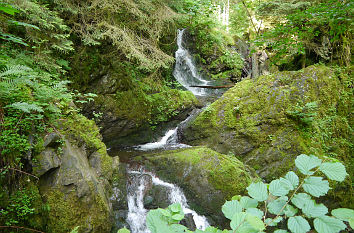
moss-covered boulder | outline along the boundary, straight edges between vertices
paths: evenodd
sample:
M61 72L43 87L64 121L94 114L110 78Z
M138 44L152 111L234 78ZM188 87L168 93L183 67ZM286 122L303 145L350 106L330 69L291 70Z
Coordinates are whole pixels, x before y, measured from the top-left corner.
M350 88L350 77L342 70L336 70L318 64L296 72L280 72L267 76L261 76L256 80L246 79L238 83L219 99L204 110L195 120L190 122L185 128L182 137L183 142L193 145L204 145L222 153L233 153L244 162L257 170L259 175L269 181L282 175L288 170L292 170L296 156L302 153L314 154L320 156L327 155L345 162L348 171L352 173L353 169L352 146L352 138L353 132L350 126L351 102L352 92ZM336 197L348 192L348 188L336 189ZM344 201L349 199L343 198Z
M89 120L83 116L76 114L65 120L61 125L61 132L57 132L60 136L59 143L49 143L47 147L37 158L38 162L37 167L34 165L34 172L40 177L39 187L42 198L48 207L47 228L48 232L66 233L79 226L79 233L94 232L110 232L112 225L112 208L109 199L112 191L111 184L113 174L118 167L118 160L111 158L106 151L106 147L101 140L98 128L93 121Z
M218 153L210 149L203 147L196 147L171 151L167 151L156 154L145 155L136 159L138 161L142 161L149 170L154 170L157 175L168 181L178 185L182 188L192 208L209 217L214 220L217 225L223 225L227 222L221 212L221 207L225 201L235 195L241 194L245 194L246 188L256 176L244 164L234 157L232 157Z

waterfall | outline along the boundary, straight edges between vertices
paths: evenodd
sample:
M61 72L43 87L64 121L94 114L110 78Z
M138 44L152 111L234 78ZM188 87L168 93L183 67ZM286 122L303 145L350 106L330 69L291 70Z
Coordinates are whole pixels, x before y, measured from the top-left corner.
M206 91L202 88L196 88L190 86L197 85L206 85L210 82L203 79L203 78L198 71L195 65L189 52L183 45L183 36L186 29L178 30L177 43L178 49L175 54L176 63L175 68L173 74L177 81L187 89L195 95L204 96L202 95L207 95Z
M174 129L168 130L165 134L159 141L155 142L148 143L141 145L136 146L135 149L143 151L146 151L160 149L173 149L190 147L189 145L183 144L178 142L178 137L177 132L180 126L184 124L191 119L194 115L195 114L192 114L183 121L176 127Z
M144 207L144 194L148 191L148 187L152 185L162 186L167 188L168 192L168 197L170 204L175 203L180 203L182 207L185 214L192 214L197 229L204 230L209 226L210 226L205 216L198 215L195 211L190 209L187 203L186 198L181 189L175 185L164 181L155 176L153 173L144 171L143 169L137 170L131 170L127 167L127 172L129 176L129 181L127 185L128 193L127 191L128 206L129 210L128 214L127 221L130 226L132 233L150 233L147 227L145 222L148 211Z

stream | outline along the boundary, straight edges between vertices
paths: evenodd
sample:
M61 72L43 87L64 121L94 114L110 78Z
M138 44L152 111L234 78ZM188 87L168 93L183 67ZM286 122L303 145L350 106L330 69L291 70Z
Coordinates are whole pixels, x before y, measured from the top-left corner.
M145 222L148 210L145 205L147 192L153 187L156 186L164 188L169 204L180 203L186 216L188 213L192 218L193 224L196 229L204 230L210 225L206 217L200 215L189 207L188 202L182 190L177 186L162 180L150 171L146 171L144 167L135 167L128 164L126 168L127 179L128 181L126 185L127 191L127 199L128 211L126 215L126 220L132 233L150 233ZM215 95L219 92L211 89L206 90L202 88L189 87L195 85L213 85L212 81L205 80L198 70L189 51L185 47L184 37L185 29L179 29L177 37L177 43L178 49L175 54L176 63L173 74L176 79L180 84L199 98L204 98L211 95ZM191 147L178 141L178 133L179 127L183 125L191 119L196 114L200 111L196 111L183 121L175 128L167 130L164 136L158 141L135 146L128 152L139 154L154 151L168 150L182 148Z

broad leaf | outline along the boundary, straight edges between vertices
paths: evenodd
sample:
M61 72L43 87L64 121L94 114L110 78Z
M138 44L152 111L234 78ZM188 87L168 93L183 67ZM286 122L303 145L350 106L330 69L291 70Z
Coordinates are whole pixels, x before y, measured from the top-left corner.
M180 214L174 214L172 217L173 220L180 221L184 218L184 216Z
M288 172L285 176L285 179L289 181L292 185L292 189L290 190L294 190L299 184L299 179L297 175L292 171Z
M346 227L346 225L340 220L332 217L326 216L321 216L323 217L319 217L314 220L314 226L317 232L320 233L335 233L340 232L340 231L345 229Z
M171 205L170 204L169 209L174 213L179 213L182 209L181 205L179 203L175 203Z
M300 172L306 175L312 175L314 172L310 170L321 165L322 160L317 157L313 155L308 156L304 154L300 154L295 160L295 164L296 166L300 171Z
M288 194L290 190L289 186L284 182L280 182L282 181L279 179L275 179L277 180L274 180L270 183L269 188L270 193L274 195L275 196L284 196ZM290 187L292 187L291 185L290 183ZM285 178L284 180L286 181Z
M269 226L275 226L284 219L282 218L284 217L279 216L278 217L274 219L270 218L265 219L265 223Z
M328 210L326 206L322 204L315 204L317 203L313 200L307 200L305 204L303 209L302 210L305 215L310 218L313 218L323 216L327 214L328 212Z
M281 211L286 204L288 200L288 197L284 196L282 196L275 200L269 203L268 203L267 207L270 213L277 215L283 215L285 210Z
M119 230L118 231L117 233L130 233L130 231L126 228L125 227Z
M298 211L298 209L297 209L291 205L289 204L285 207L284 212L287 217L291 217L295 216L295 215Z
M245 209L250 208L256 208L258 205L258 201L252 198L245 196L244 196L240 199L240 203L241 207Z
M280 229L276 230L275 229L274 233L288 233L288 231L284 230L278 230Z
M309 224L307 221L307 220L300 216L295 216L297 217L290 217L287 224L288 228L294 233L305 233L309 231L311 229Z
M233 231L237 230L238 233L254 233L262 231L265 227L263 222L257 217L249 214L247 214L244 212L239 212L234 215L231 221L230 226Z
M312 177L309 177L304 180L305 182L303 186L303 188L305 191L313 196L318 197L325 195L328 191L330 189L329 184L327 180L322 180L322 177L316 177L310 176Z
M154 210L152 210L147 214L146 221L147 226L152 233L158 233L162 232L167 233L173 233L168 226L167 222L165 220L164 222L163 216L160 210L158 209Z
M119 232L116 233L129 233L131 232L127 229L125 228L123 228L117 231Z
M328 178L329 179L342 182L348 174L347 173L345 168L343 164L338 162L334 163L333 163L325 162L327 163L323 163L320 167L320 169Z
M352 229L353 228L354 230L354 210L345 208L340 208L332 210L331 214L339 219L344 221L348 221Z
M233 215L242 211L242 208L239 202L240 201L234 200L233 201L229 201L225 202L225 203L222 207L222 212L224 213L225 217L231 220L233 217Z
M248 192L249 196L250 196L258 201L263 201L267 200L268 196L267 187L264 183L260 182L256 183L253 183L247 187Z
M332 210L331 214L341 220L348 221L350 220L348 219L354 219L354 210L346 208L340 208Z
M303 209L308 200L311 200L311 196L307 195L309 194L303 193L297 193L299 194L295 194L293 198L292 197L291 202L298 208Z
M263 211L262 211L257 208L248 208L247 210L246 208L246 213L257 217L260 219L262 218L264 214Z

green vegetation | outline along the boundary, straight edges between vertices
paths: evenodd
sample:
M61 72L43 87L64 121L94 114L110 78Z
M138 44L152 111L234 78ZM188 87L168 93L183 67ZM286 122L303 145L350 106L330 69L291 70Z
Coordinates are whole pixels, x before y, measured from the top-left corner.
M276 222L283 233L286 227L293 232L307 232L310 226L319 232L337 232L346 228L343 221L353 225L353 210L338 207L353 207L352 186L353 168L353 80L351 54L353 43L353 2L349 0L112 0L0 0L0 187L0 229L6 232L38 230L48 232L109 232L111 227L108 198L115 160L108 155L106 145L119 147L124 142L145 136L142 141L149 139L161 123L168 124L198 105L198 99L190 92L183 90L172 76L177 29L186 28L185 44L205 75L220 82L232 81L238 83L218 100L207 107L189 125L182 136L188 143L207 146L227 155L220 154L204 147L199 147L137 157L150 168L161 168L161 175L182 184L183 171L193 165L191 180L201 178L196 181L213 191L212 203L202 202L199 209L216 215L225 199L246 192L246 186L260 177L270 182L269 187L260 182L249 186L248 192L251 197L241 197L226 203L223 209L233 231L248 232L275 229ZM85 168L90 179L84 188L73 182L68 171L63 190L52 186L45 190L38 188L50 182L54 173L61 169L61 156L69 144L72 161L86 164L75 168ZM149 212L148 223L151 231L180 232L188 230L177 224L184 215L179 205L174 205L165 210L160 209ZM333 216L327 216L327 207L312 200L311 196L325 198ZM185 184L184 188L191 190L187 195L198 193L193 185ZM329 181L312 176L311 172L327 175ZM39 177L34 176L40 165L47 166ZM96 195L81 196L77 194L80 189ZM290 172L294 162L301 174ZM297 155L302 153L313 154L325 160L324 163L314 156ZM78 149L85 154L78 162ZM307 171L301 161L308 165L315 164ZM342 183L345 177L344 166L350 176ZM207 232L222 232L212 227ZM194 196L194 204L199 197ZM257 75L270 72L270 75Z
M232 201L228 201L223 205L222 210L226 218L230 219L230 223L231 231L227 230L223 231L213 227L208 227L205 231L199 230L193 231L197 233L206 232L245 232L249 233L269 230L280 233L289 230L294 233L307 232L313 227L318 233L327 232L337 233L348 228L344 221L350 223L350 228L354 227L354 210L343 208L335 209L331 211L332 216L328 216L328 208L323 204L318 204L311 198L323 196L327 193L330 188L328 181L323 179L320 175L324 174L328 179L340 182L344 180L347 175L345 168L340 162L332 161L329 158L324 161L313 155L308 156L303 154L297 157L295 161L296 167L301 173L300 177L293 171L288 172L285 176L275 180L267 185L262 182L254 183L250 184L247 189L249 196L234 196ZM150 211L147 216L147 225L152 233L167 232L192 232L187 227L177 224L183 217L183 212L179 204L172 204L166 209L158 209ZM308 221L314 222L311 226Z

